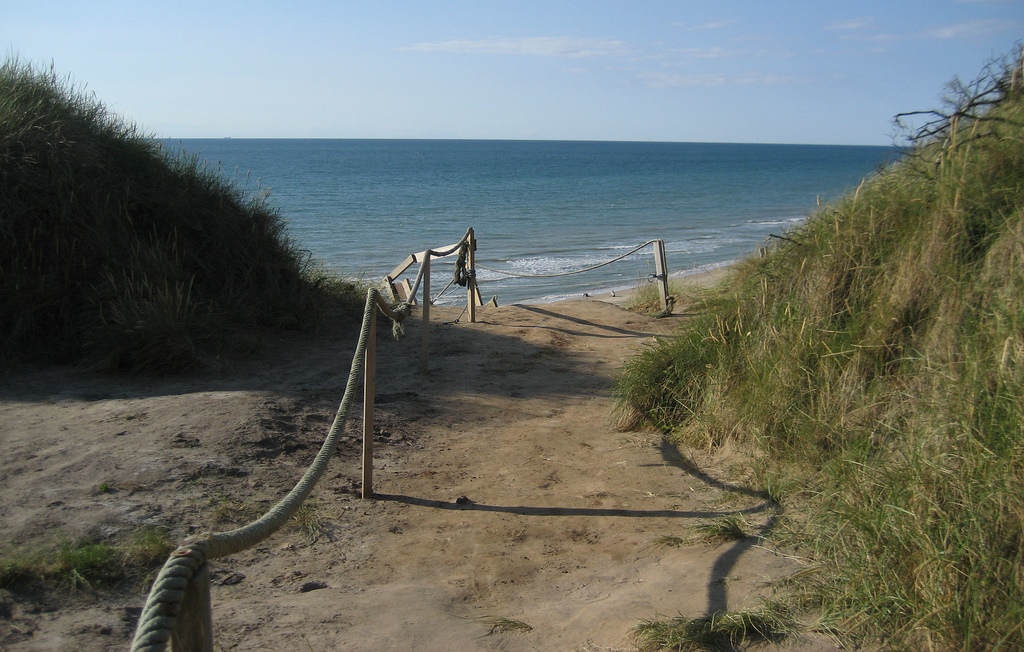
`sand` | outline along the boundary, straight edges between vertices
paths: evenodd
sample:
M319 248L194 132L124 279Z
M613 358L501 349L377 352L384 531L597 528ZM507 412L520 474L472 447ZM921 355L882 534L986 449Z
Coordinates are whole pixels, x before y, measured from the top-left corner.
M374 501L359 498L359 413L310 502L321 533L311 542L296 522L249 551L212 563L215 642L217 650L633 650L630 629L645 619L754 607L772 582L805 566L756 537L726 544L661 545L667 536L693 540L696 521L741 512L753 533L768 527L772 512L763 499L737 481L729 459L702 459L698 471L655 432L623 432L614 427L613 377L633 352L676 328L683 316L655 319L625 311L609 295L550 304L483 307L473 324L456 308L432 308L429 373L419 374L421 326L416 312L403 341L382 339L378 351L378 390ZM258 514L288 491L314 456L340 399L354 344L352 329L327 326L314 335L264 335L264 353L252 359L224 361L186 379L119 378L63 369L20 369L0 376L1 527L5 549L27 549L81 536L115 536L145 525L166 526L176 540L198 532L229 529ZM0 650L126 650L146 591L135 583L110 592L81 591L34 597L0 591ZM789 646L793 650L835 649L828 640L807 637Z

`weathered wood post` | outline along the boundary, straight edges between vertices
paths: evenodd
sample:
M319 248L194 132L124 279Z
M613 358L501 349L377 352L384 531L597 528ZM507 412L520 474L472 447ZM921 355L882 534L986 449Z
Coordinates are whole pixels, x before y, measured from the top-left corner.
M433 251L429 250L424 253L424 258L421 264L421 268L423 293L422 314L422 344L420 374L428 374L429 341L430 297L430 263Z
M377 315L378 307L374 305L370 319L369 330L364 356L363 419L362 478L361 498L368 499L373 497L373 450L375 395L376 361L376 343Z
M467 307L470 323L476 323L476 310L479 294L476 283L475 262L475 257L476 243L474 229L470 227L467 232L467 252L466 265L469 275L467 282Z
M212 615L210 592L210 577L208 565L203 562L186 586L180 607L170 639L170 649L174 652L213 652Z
M664 240L654 240L655 270L655 274L658 281L659 292L662 309L666 314L669 310L668 275Z

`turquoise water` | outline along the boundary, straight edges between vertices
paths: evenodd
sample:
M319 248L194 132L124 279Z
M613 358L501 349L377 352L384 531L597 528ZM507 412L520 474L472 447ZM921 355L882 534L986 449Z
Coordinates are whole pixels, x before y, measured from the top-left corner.
M271 204L286 218L290 236L315 257L348 276L376 279L388 273L410 253L456 243L469 226L477 232L479 265L520 274L550 274L585 268L611 259L651 239L665 240L670 271L677 274L718 265L750 255L771 234L781 234L813 212L818 202L838 198L897 154L887 147L549 141L192 139L168 141L168 148L196 154L250 192L269 191ZM593 271L556 279L515 278L480 268L477 278L485 300L495 294L501 304L544 301L634 287L654 272L650 247L620 262ZM433 263L432 292L438 293L451 276L450 258L447 263ZM452 290L438 303L457 303L465 297Z

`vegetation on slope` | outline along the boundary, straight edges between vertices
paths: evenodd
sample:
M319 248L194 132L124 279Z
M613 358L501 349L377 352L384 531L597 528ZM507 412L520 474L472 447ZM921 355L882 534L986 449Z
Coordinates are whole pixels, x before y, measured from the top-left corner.
M155 140L55 73L8 59L0 67L0 359L15 356L43 357L63 362L87 360L98 368L171 371L195 366L212 347L231 346L230 329L251 325L296 328L314 323L327 288L342 296L346 285L324 277L286 236L281 216L268 206L265 193L249 196L189 155L169 156Z
M761 480L789 486L787 515L789 541L820 561L819 572L804 577L800 603L819 612L823 626L843 635L879 639L898 649L1024 649L1024 345L1024 97L1019 60L990 67L974 84L952 86L951 110L927 115L905 160L865 181L855 193L822 210L769 249L766 256L742 262L730 284L704 299L702 312L678 336L649 348L630 362L618 387L623 403L637 418L655 424L688 445L715 446L727 440L741 441L759 452Z

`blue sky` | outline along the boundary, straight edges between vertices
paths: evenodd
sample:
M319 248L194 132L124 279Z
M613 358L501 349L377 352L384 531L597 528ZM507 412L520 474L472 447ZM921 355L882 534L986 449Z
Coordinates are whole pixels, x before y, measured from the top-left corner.
M894 113L938 107L946 83L955 76L971 81L989 60L1007 54L1024 34L1024 0L819 0L419 1L165 2L0 0L0 33L8 56L54 67L150 133L165 137L477 138L863 144L891 144Z

